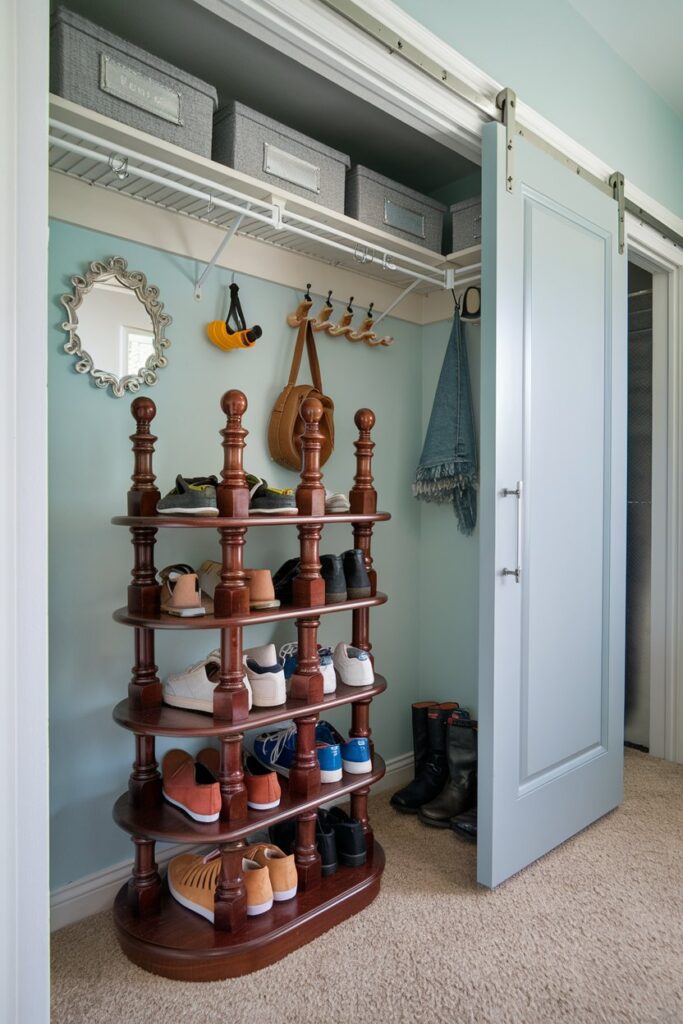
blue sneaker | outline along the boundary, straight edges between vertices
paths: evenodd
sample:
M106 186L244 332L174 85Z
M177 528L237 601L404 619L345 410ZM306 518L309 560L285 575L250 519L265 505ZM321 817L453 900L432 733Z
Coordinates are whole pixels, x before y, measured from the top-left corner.
M338 743L333 743L316 741L316 751L320 769L321 783L325 784L342 781L342 756L340 747Z
M293 725L282 729L260 734L255 738L253 753L257 761L263 766L288 778L295 757L297 741L297 726ZM342 775L342 757L338 741L330 739L321 740L316 736L316 752L321 771L321 783L329 783L341 781Z
M254 741L253 754L257 761L265 767L287 777L293 762L296 750L297 738L296 725L274 731L259 734Z
M337 683L335 670L333 662L333 653L331 648L318 646L318 652L320 664L320 670L323 677L323 691L325 695L335 692ZM298 642L289 642L280 648L279 656L287 683L298 668Z
M319 721L316 727L316 742L339 744L341 750L342 766L344 771L351 774L360 774L372 771L372 761L369 740L365 738L350 738L346 741L332 724L326 721Z

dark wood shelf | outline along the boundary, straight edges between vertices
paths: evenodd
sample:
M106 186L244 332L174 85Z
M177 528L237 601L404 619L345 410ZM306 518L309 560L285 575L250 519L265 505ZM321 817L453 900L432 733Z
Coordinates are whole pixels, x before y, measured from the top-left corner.
M387 602L387 595L378 592L375 596L341 603L310 606L282 606L228 618L217 618L213 615L208 615L185 618L162 613L158 616L143 616L130 613L127 607L121 608L112 613L115 621L129 626L156 629L220 629L253 625L291 619L309 618L336 612L381 605Z
M374 754L372 771L364 774L343 774L340 782L321 785L320 792L309 798L293 797L289 792L287 779L279 776L282 792L279 807L261 812L249 809L247 818L229 824L224 821L209 823L196 822L180 810L164 801L157 807L146 808L133 806L129 792L122 795L113 806L113 817L118 826L131 834L158 841L195 844L222 844L240 840L261 829L327 803L341 800L354 790L367 788L385 775L385 763L379 755Z
M316 524L325 525L381 522L391 520L391 514L386 512L379 512L372 514L334 513L321 516L312 516L295 514L265 515L252 515L247 517L183 516L158 515L154 516L116 516L111 519L112 524L133 527L216 528L291 525L309 525Z
M123 700L114 708L113 717L117 724L140 735L187 736L226 736L264 727L306 715L317 714L324 716L328 710L363 699L373 698L383 692L387 687L386 679L376 673L374 684L362 687L346 685L338 682L336 692L324 696L322 703L304 704L300 701L288 701L282 706L271 708L252 708L248 718L235 724L217 719L211 715L162 705L158 707L142 709L131 707L129 700Z
M142 916L133 912L129 905L126 884L118 893L114 907L114 918L119 940L126 955L141 968L171 979L191 981L213 981L242 975L263 968L361 910L378 895L385 859L381 845L376 842L365 866L353 868L342 867L309 890L299 892L294 899L276 904L266 914L247 918L244 927L233 933L215 929L210 922L177 903L163 883L161 894L161 906L158 913Z

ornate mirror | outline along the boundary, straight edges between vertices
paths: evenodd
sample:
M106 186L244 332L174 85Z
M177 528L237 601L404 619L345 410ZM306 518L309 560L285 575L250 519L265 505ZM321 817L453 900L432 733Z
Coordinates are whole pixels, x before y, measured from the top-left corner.
M76 359L75 368L78 373L90 375L98 388L111 387L114 396L122 398L126 391L137 392L143 384L152 386L157 380L157 370L168 365L164 351L170 344L163 333L172 318L164 313L157 287L148 284L145 275L138 271L128 271L126 259L114 257L105 262L93 262L84 277L72 276L73 292L61 296L61 302L66 307L69 319L61 326L70 335L64 350Z

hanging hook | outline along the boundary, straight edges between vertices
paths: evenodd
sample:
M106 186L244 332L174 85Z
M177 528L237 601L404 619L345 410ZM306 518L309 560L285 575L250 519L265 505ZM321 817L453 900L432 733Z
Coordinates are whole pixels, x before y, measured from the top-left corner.
M328 321L333 311L333 305L331 301L332 289L327 292L327 297L323 307L315 318L311 320L312 329L317 332L322 331L328 332L333 325Z
M352 303L355 297L351 296L344 312L338 324L332 325L328 328L328 332L331 336L336 337L344 335L348 336L352 331L352 321L354 314Z
M311 283L307 283L306 290L302 300L299 304L294 312L287 315L286 321L290 327L298 327L302 321L307 318L313 302L312 298L310 294Z

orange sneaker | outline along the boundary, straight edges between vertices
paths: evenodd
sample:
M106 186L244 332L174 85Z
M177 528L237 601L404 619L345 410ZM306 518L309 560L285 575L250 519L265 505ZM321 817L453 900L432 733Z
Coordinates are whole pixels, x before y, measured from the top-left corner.
M219 851L217 849L205 857L195 854L182 854L173 858L168 864L167 880L170 893L179 904L214 923L214 907L215 893L221 870L221 859Z
M272 844L256 844L246 850L246 857L260 865L268 869L274 901L285 901L291 899L296 895L298 886L298 877L293 854L287 855L278 847Z
M270 878L268 867L252 859L245 856L242 861L242 867L247 899L247 916L254 916L267 912L273 905L274 894Z
M270 771L261 765L251 754L245 759L244 772L249 807L256 810L263 810L275 808L279 805L281 797L281 788L276 772Z
M164 756L162 764L163 796L168 802L182 810L195 820L201 822L212 822L218 819L221 807L221 799L220 788L214 774L200 761L195 762L190 754L180 749L173 749Z

